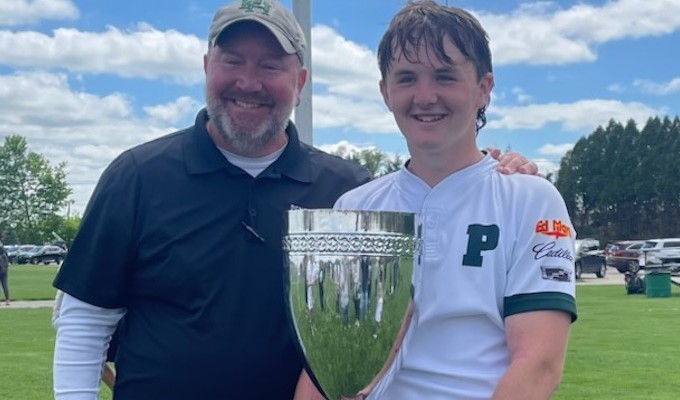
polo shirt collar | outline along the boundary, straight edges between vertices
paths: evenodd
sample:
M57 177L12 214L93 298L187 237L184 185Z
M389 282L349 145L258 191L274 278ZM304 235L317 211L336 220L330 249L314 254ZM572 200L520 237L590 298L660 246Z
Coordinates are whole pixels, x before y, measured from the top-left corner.
M197 114L193 128L184 135L183 152L188 174L198 174L215 172L221 170L226 170L234 174L241 174L246 173L230 163L219 150L208 133L206 126L208 119L207 110L204 108ZM288 136L288 142L281 156L259 176L279 177L283 175L302 182L311 182L311 175L309 153L306 149L306 145L300 143L295 125L290 120L285 130Z
M295 180L302 182L311 182L311 169L310 156L305 145L300 143L296 127L290 120L285 130L288 136L288 143L280 157L260 175L265 176L275 177L283 175Z

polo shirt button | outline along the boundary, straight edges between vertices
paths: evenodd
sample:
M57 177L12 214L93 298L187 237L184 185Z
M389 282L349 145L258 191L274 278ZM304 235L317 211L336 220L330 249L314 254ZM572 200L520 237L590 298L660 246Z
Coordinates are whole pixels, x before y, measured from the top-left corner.
M257 213L255 209L250 209L249 212L250 216L254 216L253 217L257 215Z

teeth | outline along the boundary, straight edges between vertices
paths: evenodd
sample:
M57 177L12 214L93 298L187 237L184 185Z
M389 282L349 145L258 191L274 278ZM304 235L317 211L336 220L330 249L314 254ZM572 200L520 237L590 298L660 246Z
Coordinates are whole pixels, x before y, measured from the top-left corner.
M239 106L245 108L254 108L259 107L259 104L255 103L249 103L238 100L234 100L234 103Z
M437 121L443 119L443 116L441 115L434 116L430 115L431 116L415 116L416 119L423 122L432 122Z

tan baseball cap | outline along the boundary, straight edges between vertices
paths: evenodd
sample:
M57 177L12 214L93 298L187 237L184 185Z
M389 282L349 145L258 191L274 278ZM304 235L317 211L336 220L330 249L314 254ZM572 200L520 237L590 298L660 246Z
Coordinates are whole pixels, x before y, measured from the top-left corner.
M217 39L224 30L235 23L245 21L253 21L261 24L267 28L276 38L286 53L291 54L296 54L303 64L307 45L301 28L291 12L276 0L240 0L221 7L215 14L209 32L209 43L211 47L215 46Z

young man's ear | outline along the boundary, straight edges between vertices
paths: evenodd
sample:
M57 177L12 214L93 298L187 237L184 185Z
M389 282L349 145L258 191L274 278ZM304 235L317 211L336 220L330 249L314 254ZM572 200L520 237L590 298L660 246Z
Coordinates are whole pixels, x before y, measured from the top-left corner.
M388 92L386 86L384 79L379 80L379 88L383 98L383 100L389 110L392 111L391 105Z
M494 75L490 72L485 74L480 81L480 87L481 91L479 101L477 105L478 109L486 107L489 105L491 92L494 86Z

